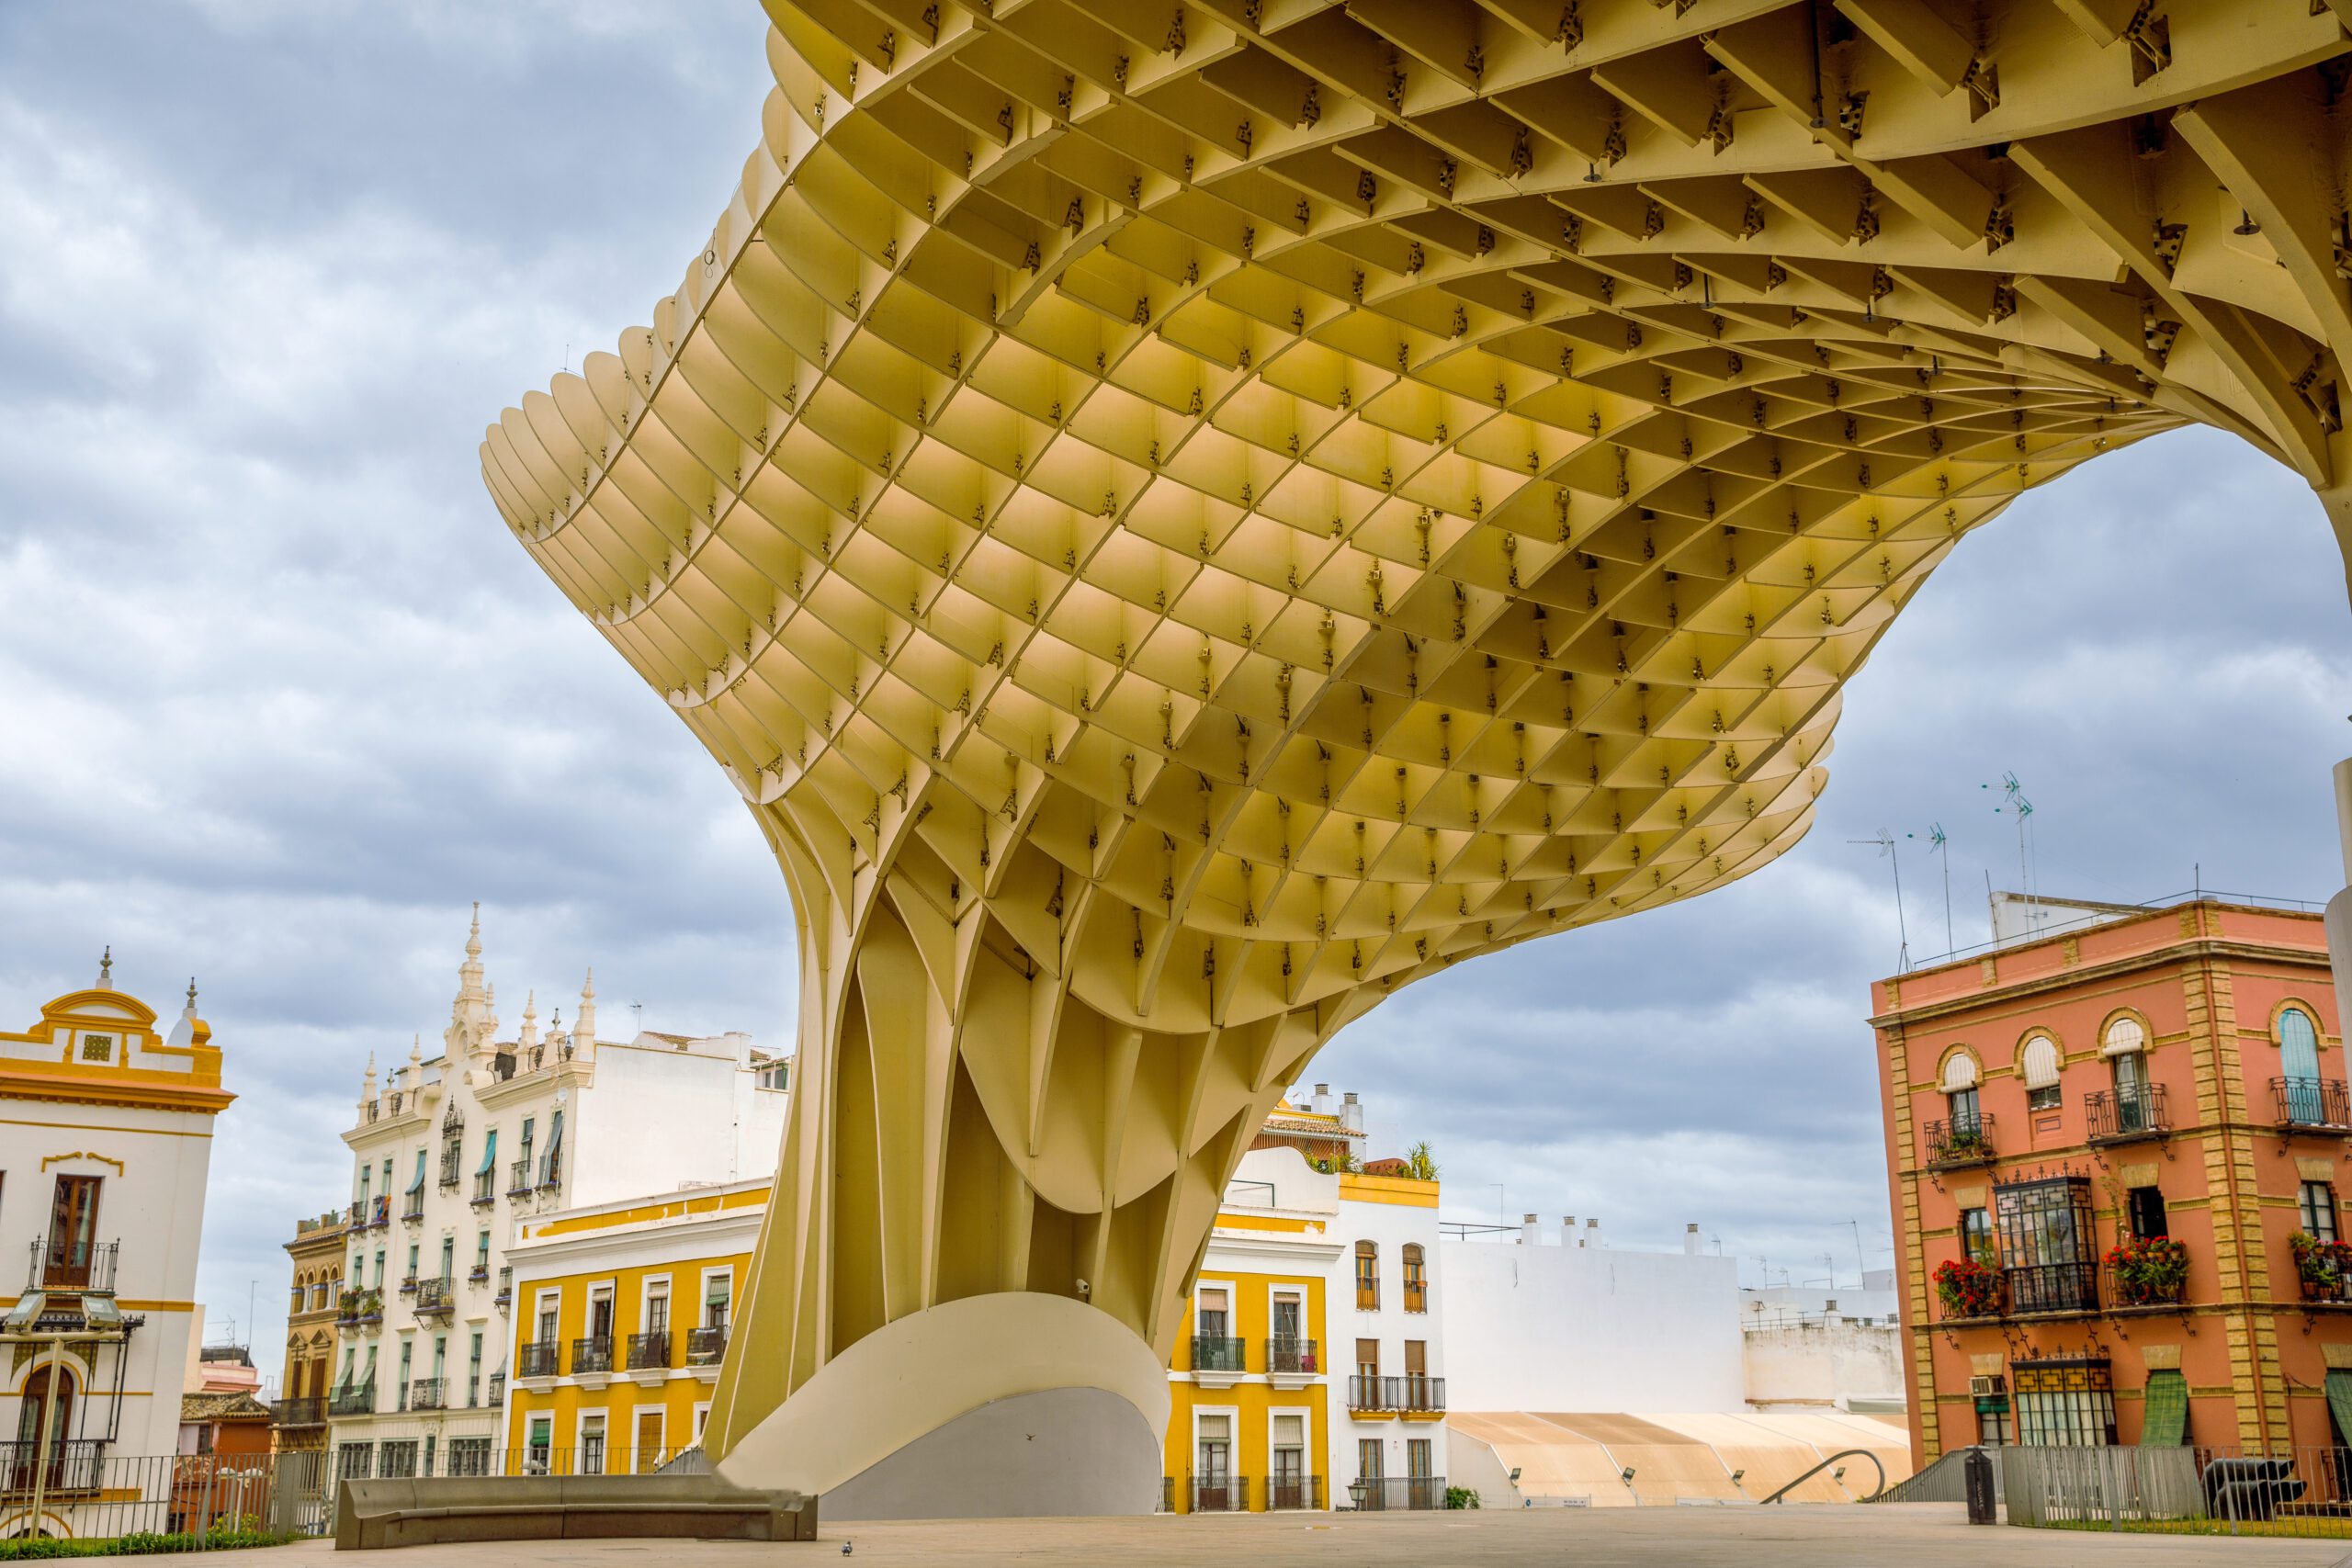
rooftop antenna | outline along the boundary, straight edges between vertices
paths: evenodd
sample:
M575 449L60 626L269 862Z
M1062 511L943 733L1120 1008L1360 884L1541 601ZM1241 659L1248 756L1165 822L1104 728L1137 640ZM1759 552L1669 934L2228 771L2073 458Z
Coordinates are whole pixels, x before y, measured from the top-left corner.
M1931 852L1941 857L1944 902L1947 928L1947 953L1956 950L1956 940L1953 933L1951 911L1948 836L1939 822L1930 826Z
M1898 973L1907 973L1911 964L1907 942L1907 925L1903 912L1898 856L1895 839L1883 827L1878 835L1871 839L1849 840L1851 844L1875 844L1890 861L1893 870L1898 918L1898 931L1901 942L1898 962Z

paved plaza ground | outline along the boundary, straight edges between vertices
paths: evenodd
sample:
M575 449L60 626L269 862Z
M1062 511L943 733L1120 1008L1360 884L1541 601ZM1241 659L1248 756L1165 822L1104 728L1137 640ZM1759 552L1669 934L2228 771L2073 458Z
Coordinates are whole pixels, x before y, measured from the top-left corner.
M2352 1568L2352 1541L2239 1540L1967 1526L1958 1505L1921 1504L1870 1506L1535 1510L1411 1514L949 1521L827 1525L815 1546L624 1540L419 1548L345 1559L388 1568L481 1568L487 1564L558 1568L719 1568L837 1559L845 1540L861 1565L998 1564L1345 1564L1349 1568L1535 1562L1634 1568L2069 1568L2081 1563L2191 1568L2227 1564L2267 1568ZM270 1551L206 1554L175 1561L231 1568L324 1568L332 1545L312 1542Z

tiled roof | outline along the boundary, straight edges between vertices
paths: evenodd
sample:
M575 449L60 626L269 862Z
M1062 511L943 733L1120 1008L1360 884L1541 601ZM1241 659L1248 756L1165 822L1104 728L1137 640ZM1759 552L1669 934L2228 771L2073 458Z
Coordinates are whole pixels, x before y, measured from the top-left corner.
M189 1422L245 1418L268 1418L271 1409L246 1390L221 1393L183 1393L181 1407L181 1420Z

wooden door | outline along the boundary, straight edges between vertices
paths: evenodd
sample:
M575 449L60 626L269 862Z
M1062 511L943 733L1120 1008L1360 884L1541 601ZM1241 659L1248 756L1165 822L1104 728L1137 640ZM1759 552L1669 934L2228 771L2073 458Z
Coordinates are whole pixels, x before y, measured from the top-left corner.
M639 1409L635 1416L635 1453L632 1470L638 1473L650 1473L657 1470L662 1460L664 1416L662 1409Z
M102 1179L97 1177L60 1175L56 1179L44 1280L46 1286L58 1289L80 1289L88 1286L95 1243L96 1221Z

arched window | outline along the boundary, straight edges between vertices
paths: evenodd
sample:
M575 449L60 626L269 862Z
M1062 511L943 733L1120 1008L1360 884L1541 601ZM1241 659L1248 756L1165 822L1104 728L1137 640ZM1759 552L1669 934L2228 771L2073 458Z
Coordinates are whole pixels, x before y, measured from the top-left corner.
M2145 1031L2136 1019L2122 1017L2115 1020L2108 1026L2102 1043L2102 1052L2108 1055L2135 1055L2144 1051L2146 1043Z
M1427 1280L1423 1248L1420 1244L1408 1243L1401 1247L1403 1280L1403 1310L1408 1313L1423 1313L1427 1311Z
M2281 1056L2282 1093L2285 1119L2299 1124L2324 1124L2327 1121L2319 1070L2317 1032L2309 1016L2299 1008L2290 1007L2279 1012L2277 1028Z
M1367 1239L1358 1241L1355 1246L1355 1292L1357 1310L1378 1310L1379 1304L1376 1243Z
M9 1464L0 1471L12 1490L29 1490L34 1479L34 1466L41 1450L40 1440L45 1407L48 1413L50 1472L45 1484L57 1489L65 1478L59 1473L74 1423L76 1387L74 1374L68 1368L38 1367L26 1381L20 1398L17 1440Z
M2028 1094L2029 1110L2053 1110L2060 1106L2060 1075L2059 1054L2054 1042L2046 1035L2037 1035L2027 1041L2021 1053L2020 1065Z
M2117 1132L2128 1134L2147 1130L2153 1123L2153 1104L2144 1060L2146 1032L2141 1022L2129 1017L2120 1017L2109 1023L2102 1041L2102 1052L2110 1066L2115 1103Z
M1961 1051L1954 1054L1944 1065L1941 1086L1946 1096L1951 1133L1956 1136L1964 1135L1973 1138L1981 1132L1977 1088L1978 1073L1976 1061L1968 1052Z

